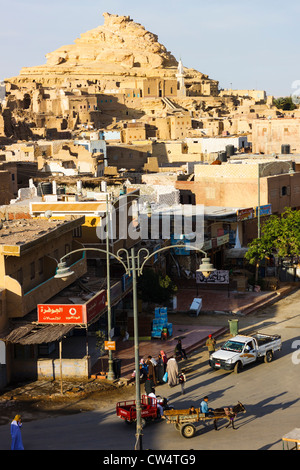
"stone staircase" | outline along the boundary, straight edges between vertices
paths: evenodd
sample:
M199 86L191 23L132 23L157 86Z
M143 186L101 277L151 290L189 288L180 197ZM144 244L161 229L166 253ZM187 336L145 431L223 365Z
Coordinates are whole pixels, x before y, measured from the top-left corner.
M176 104L168 98L166 97L162 98L161 97L162 102L166 105L167 109L171 112L185 112L186 114L186 109Z

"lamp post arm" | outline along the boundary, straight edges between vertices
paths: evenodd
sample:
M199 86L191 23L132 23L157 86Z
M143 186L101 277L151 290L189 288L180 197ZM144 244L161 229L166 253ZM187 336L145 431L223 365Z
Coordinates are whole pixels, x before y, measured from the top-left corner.
M124 248L120 248L117 252L117 254L116 258L122 263L126 270L126 274L127 274L131 275L132 267L130 261L129 251L128 250ZM124 258L122 258L121 253L125 252L125 263L123 260Z
M150 258L154 256L158 253L171 249L178 248L185 248L187 249L187 245L183 244L177 244L179 245L174 244L176 245L170 245L166 247L164 247L154 251L153 253L149 254L149 251L147 249L143 248L140 249L137 254L138 260L140 255L141 251L146 251L148 254L143 260L142 265L141 263L140 267L138 263L138 275L141 275L145 264ZM207 257L207 253L200 249L192 246L189 246L188 248L194 249L196 251L200 252L206 256L204 257Z
M95 248L82 248L70 252L60 258L60 262L61 262L66 258L71 255L79 252L88 251L97 251L102 253L107 254L107 251L103 249ZM127 274L130 268L129 264L127 267L126 265L122 259L117 255L111 252L108 252L109 255L112 256L120 262L123 266L126 271Z

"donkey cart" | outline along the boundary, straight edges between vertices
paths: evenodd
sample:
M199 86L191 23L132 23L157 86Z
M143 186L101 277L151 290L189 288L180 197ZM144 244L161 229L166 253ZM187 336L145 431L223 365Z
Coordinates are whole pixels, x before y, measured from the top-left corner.
M215 418L205 416L205 413L200 413L200 409L195 409L192 411L189 409L184 409L182 410L169 410L164 412L164 417L168 425L169 424L173 424L176 430L180 432L181 436L187 438L191 438L195 435L196 429L193 423L201 421L207 421Z
M234 430L234 420L237 414L241 412L245 413L246 411L245 407L240 402L235 406L215 409L214 412L208 415L201 413L199 408L194 408L179 410L166 410L163 414L167 424L173 424L180 433L182 437L191 438L195 435L196 429L193 423L202 421L205 422L213 420L214 429L218 430L217 422L221 419L226 419L228 422L227 428L230 424Z

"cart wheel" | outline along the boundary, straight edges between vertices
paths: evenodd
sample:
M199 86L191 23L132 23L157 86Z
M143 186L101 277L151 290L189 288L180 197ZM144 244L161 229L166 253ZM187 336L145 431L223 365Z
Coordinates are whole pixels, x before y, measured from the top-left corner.
M131 421L127 419L126 418L125 422L128 426L129 425L133 423L133 421Z
M196 431L195 427L191 424L187 424L183 426L182 425L180 432L182 436L186 438L189 438L193 437Z

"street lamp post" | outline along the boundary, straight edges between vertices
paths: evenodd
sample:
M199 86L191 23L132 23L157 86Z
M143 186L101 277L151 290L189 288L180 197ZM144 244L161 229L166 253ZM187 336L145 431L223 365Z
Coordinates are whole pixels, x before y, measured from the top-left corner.
M111 308L110 285L110 275L109 242L109 229L110 223L108 213L108 195L106 195L106 219L107 223L106 232L106 258L107 280L107 302L108 324L108 340L111 341L111 330L112 326L111 315ZM113 366L112 351L110 348L108 351L108 371L107 380L114 380Z
M161 248L151 253L145 248L140 248L136 255L132 247L130 252L124 248L119 249L116 254L112 253L107 250L96 248L83 248L70 252L60 259L55 277L56 278L67 279L72 273L64 260L68 256L75 253L91 250L106 253L108 265L109 263L109 256L113 257L123 265L126 274L132 276L133 286L133 305L134 327L134 340L135 362L135 374L136 396L136 437L135 450L142 450L142 432L141 409L140 384L139 367L139 343L138 320L137 287L137 277L142 275L145 264L149 259L159 253L170 249L177 248L193 249L205 255L198 270L207 278L215 269L207 256L207 253L200 249L191 245L177 244ZM140 258L143 251L145 254L141 260Z

